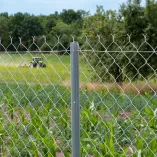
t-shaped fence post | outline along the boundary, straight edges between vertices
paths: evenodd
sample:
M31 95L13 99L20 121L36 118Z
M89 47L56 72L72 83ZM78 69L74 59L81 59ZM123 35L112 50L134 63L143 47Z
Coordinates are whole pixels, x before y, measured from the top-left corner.
M80 91L79 86L79 46L78 42L73 41L70 45L71 64L71 96L72 114L72 157L80 157L80 99L79 101L80 94L79 96Z

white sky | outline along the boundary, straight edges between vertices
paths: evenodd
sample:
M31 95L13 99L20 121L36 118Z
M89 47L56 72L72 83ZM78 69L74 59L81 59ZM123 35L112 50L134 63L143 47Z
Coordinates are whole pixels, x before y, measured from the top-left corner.
M13 14L19 12L27 12L31 14L39 15L40 14L47 15L55 12L56 11L60 12L64 9L71 9L78 10L80 9L88 11L93 14L94 13L96 9L96 5L103 5L105 10L111 9L113 10L117 10L122 2L126 2L126 0L0 0L0 12L8 12L9 14Z

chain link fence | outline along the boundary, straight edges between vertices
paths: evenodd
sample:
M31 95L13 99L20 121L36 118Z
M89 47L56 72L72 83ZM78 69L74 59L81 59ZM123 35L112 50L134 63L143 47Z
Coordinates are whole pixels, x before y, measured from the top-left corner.
M8 157L12 156L17 157L31 156L36 157L66 157L71 156L75 157L79 156L84 157L126 157L130 156L157 157L157 139L156 135L157 127L157 79L156 75L157 65L157 55L156 48L152 47L147 41L146 35L143 39L143 43L136 44L131 41L131 36L125 37L124 43L119 43L115 36L111 34L111 38L107 40L100 36L92 38L85 36L78 40L77 48L74 48L73 42L70 48L70 42L75 41L74 37L69 37L67 43L57 36L53 38L53 43L49 41L46 37L34 37L27 42L19 38L18 42L14 42L14 38L10 38L10 41L4 42L0 39L0 109L0 156ZM72 59L72 54L79 54L79 56L75 56L76 61ZM79 74L78 72L75 66L79 65ZM75 64L79 58L79 64Z

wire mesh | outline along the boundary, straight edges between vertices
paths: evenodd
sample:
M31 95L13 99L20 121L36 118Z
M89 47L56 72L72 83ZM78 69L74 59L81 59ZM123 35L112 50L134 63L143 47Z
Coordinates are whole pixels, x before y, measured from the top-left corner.
M80 115L81 139L81 157L101 157L106 156L113 157L136 156L157 156L157 150L156 131L157 129L157 97L156 93L157 89L157 79L156 75L157 63L156 64L157 56L156 48L152 47L147 41L146 35L143 39L143 42L137 45L132 41L130 35L125 39L123 43L119 42L113 34L110 39L104 39L101 35L92 39L86 36L79 40L80 48L80 107L81 111ZM1 156L43 156L66 157L71 156L72 149L71 142L71 109L70 58L70 41L63 42L61 37L55 36L52 43L45 37L40 38L33 37L28 43L19 38L18 42L14 42L14 38L10 38L10 40L7 44L0 40L0 101L1 99L0 122L0 152ZM69 37L73 42L75 37Z
M157 85L156 83L157 79L156 75L157 65L155 61L157 58L156 48L153 48L147 41L146 35L144 37L143 42L136 46L131 40L131 38L128 34L127 41L126 38L124 43L120 43L116 40L116 36L111 35L110 43L108 43L108 39L104 40L99 34L98 38L89 38L85 35L85 41L80 48L80 53L82 60L87 66L89 70L89 76L81 67L80 71L86 77L86 81L81 83L81 132L82 138L81 143L83 156L88 156L90 155L95 157L108 156L118 157L121 156L156 156L157 152L156 148L157 144L156 133L156 106L157 98L156 93Z
M56 41L50 46L47 42L46 37L43 37L41 43L37 43L37 40L34 36L30 41L30 43L27 43L20 38L18 43L14 43L14 38L10 38L9 44L5 47L2 40L0 43L0 92L1 110L0 114L1 118L0 138L1 144L1 156L22 156L20 157L29 156L63 156L67 153L71 152L71 123L70 97L69 83L70 77L70 63L69 48L65 48L62 44L59 37L56 37Z

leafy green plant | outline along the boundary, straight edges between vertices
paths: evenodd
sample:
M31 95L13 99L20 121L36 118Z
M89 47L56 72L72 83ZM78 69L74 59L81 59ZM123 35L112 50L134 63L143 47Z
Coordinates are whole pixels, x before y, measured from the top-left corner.
M80 117L81 121L81 156L85 157L89 155L94 155L94 157L101 157L106 156L110 157L114 156L119 157L125 157L129 154L137 157L139 153L144 156L152 156L157 153L156 150L157 142L155 138L157 122L156 113L156 97L150 94L141 96L129 94L127 96L120 93L107 93L104 91L95 92L97 91L81 91L81 113ZM0 116L0 140L2 147L1 151L5 154L9 154L9 150L14 156L33 156L37 157L44 156L56 156L56 152L60 150L64 153L64 156L69 157L71 154L71 121L70 94L69 90L61 86L57 86L53 87L59 92L52 91L52 87L45 86L32 86L31 89L26 85L19 85L24 91L26 90L25 96L28 99L23 99L22 94L18 91L14 85L7 89L3 88L5 98L1 96L1 102L4 103L1 107ZM128 117L121 117L120 114L125 112L128 113ZM130 104L129 113L122 109L129 106ZM10 95L13 91L18 93L15 95ZM133 147L135 148L132 152L128 149ZM17 103L20 98L22 104ZM136 113L134 106L137 106ZM36 96L32 93L36 91ZM148 100L147 106L145 100ZM141 110L137 110L141 108Z

